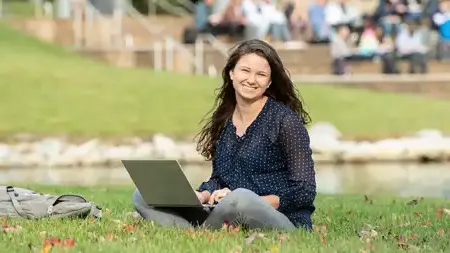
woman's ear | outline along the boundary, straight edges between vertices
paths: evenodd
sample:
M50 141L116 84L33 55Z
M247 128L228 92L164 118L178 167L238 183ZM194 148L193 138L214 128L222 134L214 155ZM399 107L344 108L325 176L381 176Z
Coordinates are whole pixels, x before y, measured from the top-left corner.
M234 79L234 75L233 70L230 70L229 73L230 79L233 80Z

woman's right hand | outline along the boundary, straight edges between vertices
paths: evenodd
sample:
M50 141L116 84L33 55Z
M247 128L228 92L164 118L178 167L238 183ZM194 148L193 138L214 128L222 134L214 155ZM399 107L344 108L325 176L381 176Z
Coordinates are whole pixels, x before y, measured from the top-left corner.
M200 192L196 191L196 194L198 198L202 205L203 204L204 204L208 202L211 195L208 191L206 191Z
M210 204L214 204L214 202L218 202L225 196L229 193L231 192L231 190L227 188L222 188L224 189L216 190L210 195L208 203Z

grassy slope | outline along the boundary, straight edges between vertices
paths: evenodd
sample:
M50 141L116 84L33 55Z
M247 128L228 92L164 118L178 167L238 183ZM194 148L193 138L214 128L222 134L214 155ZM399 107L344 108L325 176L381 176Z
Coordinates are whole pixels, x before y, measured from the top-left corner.
M257 238L247 246L245 240L249 233L227 233L223 231L199 233L195 236L179 230L164 229L146 222L138 223L136 233L124 228L124 224L133 225L136 221L126 213L133 211L130 202L132 188L70 188L36 187L35 189L50 193L80 193L104 208L105 214L103 220L95 222L77 220L73 221L63 220L21 221L7 220L9 226L18 225L22 227L19 235L7 233L0 237L0 248L5 252L30 252L28 244L39 253L45 238L54 237L63 239L70 238L75 239L75 246L62 251L55 248L56 252L194 252L301 252L343 252L404 252L399 246L399 242L406 243L404 247L417 252L449 252L448 238L449 216L444 212L441 217L437 211L440 207L450 205L448 200L427 199L419 201L417 205L406 205L410 199L375 197L369 197L370 201L364 201L363 196L319 196L316 202L317 211L313 217L314 224L322 229L310 234L300 231L286 236L271 232L263 232L265 238ZM362 231L370 231L368 225L374 227L376 232L373 238L360 240L357 234ZM406 239L400 241L399 236Z
M153 72L149 70L121 69L85 59L57 47L44 44L0 25L0 132L4 135L26 132L41 134L66 134L74 136L115 136L136 134L147 135L158 132L181 136L196 133L199 128L198 124L204 114L211 108L215 89L221 81L213 79ZM330 121L347 135L373 137L408 133L424 128L436 128L450 132L450 119L444 116L450 107L450 101L437 101L432 99L409 95L385 94L366 91L320 86L298 85L306 102L314 121Z

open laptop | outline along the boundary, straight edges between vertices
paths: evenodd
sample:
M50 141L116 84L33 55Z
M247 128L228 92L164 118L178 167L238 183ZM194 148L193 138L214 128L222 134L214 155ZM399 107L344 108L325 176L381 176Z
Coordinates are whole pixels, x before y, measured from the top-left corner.
M122 160L123 164L135 185L146 203L152 207L171 208L177 210L189 210L190 214L194 209L196 214L198 210L202 210L197 215L199 220L206 219L207 215L216 205L203 204L199 201L195 192L183 171L180 164L177 160Z

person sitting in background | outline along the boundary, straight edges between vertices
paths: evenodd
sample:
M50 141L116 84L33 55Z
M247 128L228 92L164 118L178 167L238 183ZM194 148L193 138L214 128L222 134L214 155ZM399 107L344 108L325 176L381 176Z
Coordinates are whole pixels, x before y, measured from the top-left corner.
M207 30L214 36L226 34L235 39L240 39L243 37L246 23L246 18L242 10L241 0L230 0L228 5L223 12L214 14L210 16Z
M331 28L326 21L325 12L325 7L327 3L327 0L315 0L315 2L309 6L308 11L308 19L310 23L312 30L313 37L312 42L325 42L329 41L330 37L330 32Z
M386 36L382 27L377 25L375 32L377 39L379 42L377 53L380 57L382 62L381 69L381 73L386 74L399 74L400 72L398 69L397 65L395 48L394 39L390 36Z
M243 10L247 18L247 26L246 39L254 39L265 40L269 34L274 38L271 38L275 40L287 42L291 40L291 37L286 18L283 13L276 8L270 1L266 0L243 0Z
M194 6L194 17L195 27L197 31L201 33L202 32L206 30L209 22L209 17L212 13L212 8L213 0L195 0L194 2L193 0Z
M409 73L417 73L417 69L418 67L421 73L428 73L428 64L427 53L429 49L426 42L427 39L425 31L420 25L419 21L412 19L406 19L404 26L400 30L396 38L395 45L396 46L398 55L403 59L407 59L409 62Z
M215 109L198 135L197 149L208 161L212 161L212 171L210 179L199 186L196 191L199 201L204 204L218 202L202 224L195 224L176 208L160 208L147 205L137 189L133 195L133 202L136 210L141 216L158 224L167 226L190 227L201 225L207 229L221 229L224 224L252 229L272 229L288 231L296 231L299 227L312 232L312 223L311 216L315 210L316 185L314 165L308 132L305 125L311 121L279 56L273 47L261 40L248 40L241 43L231 54L223 70L223 84L216 98Z
M374 17L377 23L379 23L383 28L385 36L395 35L400 28L400 26L402 19L405 14L407 10L406 3L402 0L380 0L379 4L376 10L375 9Z
M332 71L334 75L343 75L348 74L348 70L347 59L352 56L353 51L348 42L348 39L350 34L350 30L348 26L344 24L339 24L334 27L336 34L331 39L330 48L330 52L332 59Z
M421 20L422 16L423 6L423 1L421 0L405 0L407 9L406 13L405 18L410 19L417 20Z
M262 14L264 18L268 20L269 28L268 33L270 36L272 41L290 42L292 38L291 36L291 32L289 29L289 22L288 20L282 11L278 9L276 5L270 2L270 0L263 0L260 5Z
M446 60L450 59L450 0L440 1L439 7L439 11L432 16L434 24L438 27L439 35L437 55L439 60Z
M347 0L335 0L331 2L328 2L325 8L325 18L328 25L332 27L333 26L341 24L345 24L352 31L359 26L360 26L359 21L360 23L361 13Z
M358 42L358 47L356 51L356 54L362 58L372 59L373 58L378 54L379 42L379 41L376 34L376 28L374 22L371 17L366 16L362 19L364 19L364 27Z
M302 0L293 0L286 5L284 11L286 17L288 21L289 30L290 30L293 37L300 37L300 40L307 41L311 40L311 29L308 18L308 12L307 7Z

